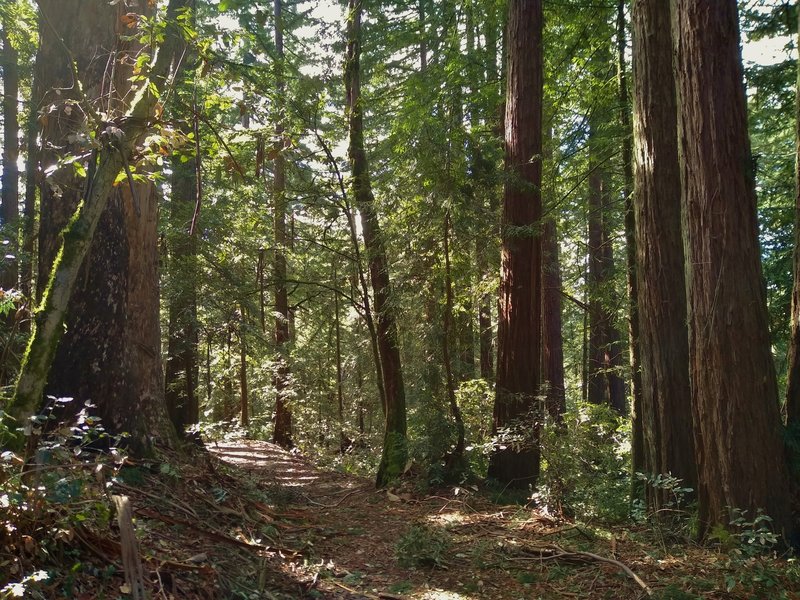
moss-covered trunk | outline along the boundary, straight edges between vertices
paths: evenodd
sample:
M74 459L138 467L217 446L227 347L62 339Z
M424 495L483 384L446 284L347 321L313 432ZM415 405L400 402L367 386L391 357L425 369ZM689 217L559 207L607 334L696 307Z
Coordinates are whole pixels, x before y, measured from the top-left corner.
M138 142L148 130L157 99L146 85L126 104L130 74L120 65L111 80L104 75L105 62L96 58L113 49L116 65L122 55L136 50L118 37L123 7L98 0L40 0L42 70L39 74L41 89L68 88L75 97L64 95L53 99L42 140L51 148L63 135L69 150L79 155L84 151L78 133L94 130L98 144L87 158L77 158L86 165L87 177L81 181L73 173L60 173L42 189L42 229L39 276L50 276L35 316L35 325L8 413L21 425L39 409L44 393L73 398L76 409L91 400L109 432L130 434L128 445L138 454L149 452L154 439L169 443L175 434L166 416L160 358L158 307L157 200L151 184L114 185L117 178L132 158ZM163 87L175 47L175 36L167 36L149 75L155 88ZM113 122L100 125L92 117L101 109L113 115ZM173 19L187 0L171 0L167 15ZM61 234L57 235L72 204L78 206ZM142 15L150 10L147 0L141 0L137 8ZM42 157L43 164L56 158L51 155ZM65 45L76 63L67 60ZM80 111L71 102L80 103Z

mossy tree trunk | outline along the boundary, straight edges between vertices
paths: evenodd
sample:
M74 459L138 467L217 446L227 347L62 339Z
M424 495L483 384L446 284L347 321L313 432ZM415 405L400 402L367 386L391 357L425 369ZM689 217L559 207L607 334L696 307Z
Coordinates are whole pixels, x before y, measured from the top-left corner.
M129 434L128 445L137 455L150 452L154 440L171 443L174 433L165 410L160 355L158 299L157 204L153 186L149 184L115 186L115 180L133 158L138 143L152 123L157 98L146 85L133 95L129 105L122 100L129 91L129 72L118 64L121 56L137 50L131 43L120 39L125 25L121 17L136 7L142 15L151 11L148 1L111 6L102 0L40 0L40 81L41 89L61 88L70 92L53 99L42 139L49 147L64 146L86 165L86 181L79 180L70 167L69 173L59 173L43 187L40 275L48 281L36 312L34 328L8 412L22 426L40 407L44 393L75 398L74 408L92 401L108 432ZM150 71L150 80L156 89L163 89L172 61L178 35L168 35ZM99 144L89 154L81 144L81 134L95 131ZM171 0L168 9L169 29L173 28L178 9L186 5L186 0ZM101 109L114 115L113 122L101 125L91 119ZM104 75L110 48L117 68L113 77ZM42 164L57 160L52 154L44 154Z

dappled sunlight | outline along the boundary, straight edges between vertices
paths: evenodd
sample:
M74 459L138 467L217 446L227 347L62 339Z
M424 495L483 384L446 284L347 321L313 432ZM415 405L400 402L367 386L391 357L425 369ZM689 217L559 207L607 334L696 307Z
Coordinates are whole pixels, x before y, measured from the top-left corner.
M478 600L483 597L480 595L472 595L436 589L427 591L420 594L414 594L409 597L416 600Z
M426 518L429 522L443 525L463 524L461 523L469 522L469 517L458 512L447 513L430 515Z

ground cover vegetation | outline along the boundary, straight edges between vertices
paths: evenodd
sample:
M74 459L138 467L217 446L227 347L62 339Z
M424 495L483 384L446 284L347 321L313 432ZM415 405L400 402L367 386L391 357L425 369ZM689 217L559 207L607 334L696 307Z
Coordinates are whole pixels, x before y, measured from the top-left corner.
M0 5L2 101L0 316L0 598L704 598L797 598L800 587L798 497L800 454L800 73L797 58L799 3L787 0L328 0L7 0Z

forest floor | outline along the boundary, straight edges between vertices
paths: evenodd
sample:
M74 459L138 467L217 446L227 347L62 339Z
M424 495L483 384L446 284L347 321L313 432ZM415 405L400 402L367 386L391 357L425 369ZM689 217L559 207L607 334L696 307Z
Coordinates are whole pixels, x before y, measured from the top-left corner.
M147 597L162 599L297 599L306 598L410 600L519 600L559 598L622 599L651 597L665 599L800 598L800 576L794 559L754 558L740 552L693 545L643 527L610 527L559 520L531 507L495 504L478 488L450 486L428 494L415 493L411 480L389 490L376 491L371 480L317 468L302 456L264 442L242 440L207 444L207 451L195 450L188 462L182 453L159 463L136 463L119 470L109 486L111 494L129 497ZM98 508L88 509L84 499L81 519L71 515L71 528L60 528L59 549L47 545L47 560L75 566L53 571L48 581L29 585L27 598L133 598L121 574L126 571L121 534L108 516L102 528ZM0 572L9 567L30 573L45 543L22 535L16 543L19 557L7 561L0 543Z

